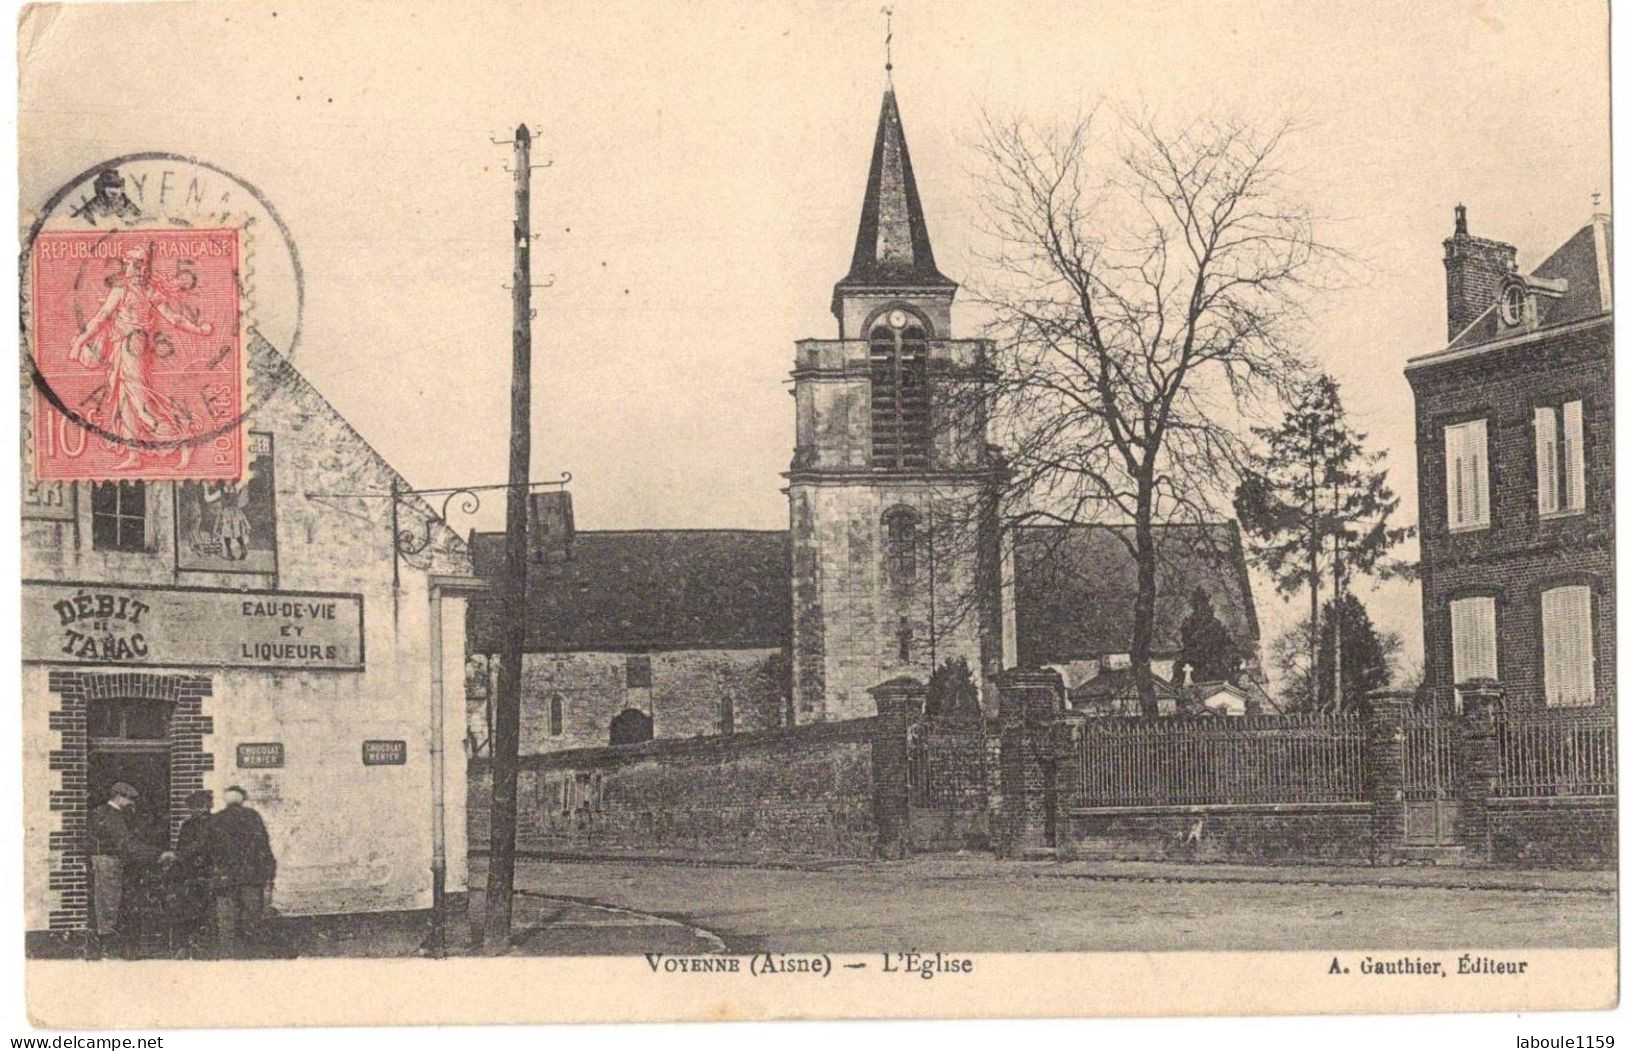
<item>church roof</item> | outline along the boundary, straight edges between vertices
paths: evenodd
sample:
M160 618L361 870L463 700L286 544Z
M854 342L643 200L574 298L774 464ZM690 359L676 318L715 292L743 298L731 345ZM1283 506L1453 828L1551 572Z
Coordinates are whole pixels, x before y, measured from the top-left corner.
M837 294L850 287L886 288L955 287L955 283L937 271L894 91L888 88L884 94L850 272L836 286Z
M787 531L684 530L577 531L568 561L528 568L527 652L687 649L747 649L780 647L788 642L790 619L789 541ZM470 646L475 652L496 652L502 647L500 597L491 593L470 601L468 623ZM475 574L493 580L500 576L504 558L504 533L476 534L471 540Z
M1029 526L1019 530L1015 547L1015 591L1018 662L1023 668L1130 653L1136 593L1136 565L1122 539L1129 525ZM1180 649L1180 628L1197 587L1206 590L1217 616L1238 643L1257 644L1259 630L1238 529L1233 522L1210 524L1165 524L1154 527L1158 547L1158 599L1154 618L1153 655L1160 658L1176 657Z

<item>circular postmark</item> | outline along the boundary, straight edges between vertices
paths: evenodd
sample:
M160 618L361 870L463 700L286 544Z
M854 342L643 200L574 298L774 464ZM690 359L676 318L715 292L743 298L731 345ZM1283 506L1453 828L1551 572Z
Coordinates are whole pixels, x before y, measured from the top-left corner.
M20 262L22 342L32 397L31 474L36 480L242 479L247 468L245 419L272 386L251 384L251 358L269 348L286 360L298 349L305 287L296 245L281 215L256 187L215 164L173 153L145 152L113 158L88 168L53 192L24 235Z

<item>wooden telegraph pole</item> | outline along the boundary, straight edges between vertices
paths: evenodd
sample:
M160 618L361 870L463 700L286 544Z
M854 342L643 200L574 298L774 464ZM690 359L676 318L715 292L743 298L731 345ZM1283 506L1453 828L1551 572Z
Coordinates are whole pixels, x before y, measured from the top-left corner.
M529 191L530 179L530 133L523 123L516 130L514 144L515 189L511 435L507 506L505 567L502 579L503 643L496 701L491 767L492 778L489 869L487 882L484 942L488 952L502 952L509 944L512 928L521 682L526 630L527 527L530 458L530 408L531 304Z

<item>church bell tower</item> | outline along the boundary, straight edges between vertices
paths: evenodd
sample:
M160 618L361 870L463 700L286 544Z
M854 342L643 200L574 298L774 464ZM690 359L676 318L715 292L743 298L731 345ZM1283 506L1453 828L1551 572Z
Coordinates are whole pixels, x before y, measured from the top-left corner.
M797 421L796 448L788 477L792 581L792 690L796 721L838 720L874 714L869 688L902 674L925 681L935 668L954 658L966 658L974 678L983 679L994 654L997 587L987 587L983 511L998 472L986 442L984 416L974 394L986 370L987 342L952 338L951 307L958 285L937 270L894 90L888 84L882 102L850 270L834 287L832 303L838 338L799 340L792 375Z

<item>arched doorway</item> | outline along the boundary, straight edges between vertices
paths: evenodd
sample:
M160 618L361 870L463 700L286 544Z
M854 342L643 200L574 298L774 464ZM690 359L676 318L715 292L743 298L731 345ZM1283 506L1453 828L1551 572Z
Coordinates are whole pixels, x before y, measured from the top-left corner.
M638 709L628 707L613 718L610 724L610 745L635 744L650 740L653 736L653 718Z

